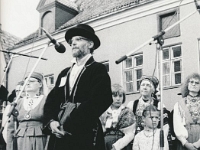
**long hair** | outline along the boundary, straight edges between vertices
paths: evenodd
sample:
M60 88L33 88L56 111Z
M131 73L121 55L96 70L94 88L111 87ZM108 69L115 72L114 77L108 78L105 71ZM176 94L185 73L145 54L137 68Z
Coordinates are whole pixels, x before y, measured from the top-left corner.
M200 82L200 74L196 73L193 73L187 77L185 81L182 85L181 89L181 93L183 98L187 96L189 94L188 85L190 81L190 79L195 78L193 79L198 79ZM199 90L198 95L200 95L200 91Z

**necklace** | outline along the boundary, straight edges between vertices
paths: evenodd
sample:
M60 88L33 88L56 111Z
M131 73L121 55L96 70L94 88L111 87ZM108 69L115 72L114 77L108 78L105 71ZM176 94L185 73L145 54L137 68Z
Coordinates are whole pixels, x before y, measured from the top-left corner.
M24 116L24 119L27 120L31 119L31 116L30 111L32 110L28 111Z
M145 133L145 129L143 132L145 136L149 138L153 136L154 136L154 135L156 131L156 130L156 129L152 131L154 132L151 132L147 133L149 132Z
M150 97L145 97L147 98L142 97L142 100L146 103L147 102L151 102L152 100L152 98Z
M150 100L148 99L144 99L142 98L144 102L148 102Z
M30 99L28 103L28 110L26 114L24 115L24 119L27 120L31 119L31 115L30 112L32 109L33 103L33 99Z
M152 104L152 100L150 98L146 103L143 98L142 96L141 100L140 98L138 104L136 111L137 116L142 116L142 113L145 108L151 104Z

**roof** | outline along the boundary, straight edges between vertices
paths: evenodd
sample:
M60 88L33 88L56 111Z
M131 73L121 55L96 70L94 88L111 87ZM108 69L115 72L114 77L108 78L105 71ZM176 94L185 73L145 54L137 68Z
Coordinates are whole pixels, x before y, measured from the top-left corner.
M64 5L68 6L68 7L73 9L77 11L78 11L78 9L76 3L73 2L69 0L55 0L57 1Z
M116 1L110 0L73 0L76 4L78 6L79 14L78 14L73 18L64 24L55 31L56 32L77 24L88 20L97 18L98 17L103 17L103 16L115 13L135 7L137 7L146 3L149 3L153 1L159 1L157 0L114 0ZM39 33L38 31L30 35L15 45L13 48L16 47L22 46L31 42L35 38L39 37ZM39 7L45 4L45 0L41 0L38 6ZM66 0L57 0L55 0L63 3L65 1L66 6L67 5Z
M29 44L35 41L36 41L36 40L39 36L39 28L38 30L26 37L22 40L18 41L16 44L11 47L8 48L11 49L19 47L24 45Z
M21 39L5 31L1 30L0 31L1 43L3 50L7 50L6 49L13 46L21 40Z
M69 7L70 8L75 10L78 11L76 3L70 0L41 0L38 5L36 9L39 10L43 8L49 4L51 4L53 2L58 2L64 5Z
M21 40L21 39L7 32L0 29L0 44L2 49L0 50L6 50L10 47L14 46L15 44ZM9 59L9 57L8 53L4 53L4 54L6 61L7 63Z
M154 1L156 0L114 0L116 1L110 0L88 0L86 1L78 1L77 4L79 7L79 9L80 13L70 20L60 27L59 30L69 27L82 22L99 17L106 15L112 14L112 13L128 9L139 6L145 3Z

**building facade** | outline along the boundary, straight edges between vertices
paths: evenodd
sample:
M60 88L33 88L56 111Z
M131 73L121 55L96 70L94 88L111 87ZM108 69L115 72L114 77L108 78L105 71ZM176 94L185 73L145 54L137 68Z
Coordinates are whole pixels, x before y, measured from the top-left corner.
M159 77L160 73L163 78L163 100L166 107L171 111L175 102L182 97L176 94L180 93L180 87L186 76L194 72L199 72L200 29L198 27L200 23L200 16L193 1L189 0L180 1L176 0L130 0L125 2L105 0L100 2L91 0L86 5L84 2L76 1L77 7L70 5L68 7L71 13L70 18L66 23L59 27L55 28L55 32L52 28L48 29L52 34L55 39L65 45L66 49L66 53L58 53L51 44L47 47L49 39L39 31L37 35L25 40L11 48L11 51L27 54L35 56L39 56L44 49L45 51L43 57L48 59L40 61L35 71L42 72L45 76L48 85L50 90L54 86L56 78L62 69L71 65L71 50L64 38L66 30L79 23L85 23L91 25L95 30L101 41L101 45L98 49L94 51L94 58L98 61L106 65L111 78L112 83L119 83L123 85L126 91L127 97L126 103L132 100L138 99L140 95L138 89L141 75L154 75ZM34 58L15 56L13 59L8 78L8 87L10 92L19 81L23 80L25 74L32 69L36 61ZM193 12L193 14L182 22L167 32L163 35L164 41L162 48L162 61L158 56L158 45L155 40L144 45L143 44L159 33L185 17ZM120 57L132 53L125 61L118 64L115 63ZM48 22L44 22L42 14L40 27L47 26ZM164 69L162 73L158 69L161 62ZM44 11L49 11L50 7L42 6L46 9L40 13L46 14ZM143 45L138 51L134 50ZM57 7L56 3L53 4L52 7ZM45 4L45 1L41 1L40 4Z

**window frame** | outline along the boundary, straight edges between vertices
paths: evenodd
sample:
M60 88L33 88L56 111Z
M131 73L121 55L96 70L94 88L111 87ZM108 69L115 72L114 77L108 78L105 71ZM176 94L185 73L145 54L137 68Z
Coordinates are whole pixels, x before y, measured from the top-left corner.
M179 44L171 45L163 47L163 52L166 49L170 50L169 51L169 58L164 60L163 56L162 58L162 66L165 63L169 63L169 72L168 74L164 74L164 65L163 68L163 75L162 73L163 80L164 82L164 76L169 75L169 85L165 85L165 83L163 83L163 87L166 88L170 87L175 86L181 85L181 83L182 82L176 84L175 81L176 83L175 78L175 74L179 74L180 72L181 76L181 81L182 81L183 74L182 59L182 46L179 42ZM178 57L174 57L173 54L173 47L180 47L181 49L181 55ZM180 61L180 71L176 71L175 73L174 69L174 62L178 62L176 61ZM161 54L163 55L163 53Z
M136 54L135 54L127 58L127 59L131 59L132 62L130 66L126 67L126 61L123 62L122 65L123 82L124 88L127 94L138 92L139 92L139 90L137 86L137 81L138 83L141 79L143 72L143 59L144 61L143 53L138 53ZM142 56L142 64L136 65L136 61L137 57L139 57ZM128 81L126 75L125 71L126 72L127 72L130 71L132 76L131 77L132 80ZM137 79L137 71L140 70L141 70L141 77ZM132 90L128 91L127 87L127 83L128 84L132 85L130 86Z
M160 13L157 15L158 25L158 32L161 32L162 30L162 23L161 18L164 16L166 16L173 13L176 13L177 21L181 20L180 19L180 10L178 7L177 9L173 9ZM165 37L166 33L163 35L163 39L168 39L181 36L180 24L176 25L177 29L178 27L178 31L177 35L173 35ZM170 26L169 24L167 28L171 26L171 24ZM171 28L168 32L172 30Z
M48 75L44 75L44 78L46 82L47 87L50 88L54 87L55 85L55 75L53 74L46 74ZM51 79L49 78L53 77L53 83L51 83Z

